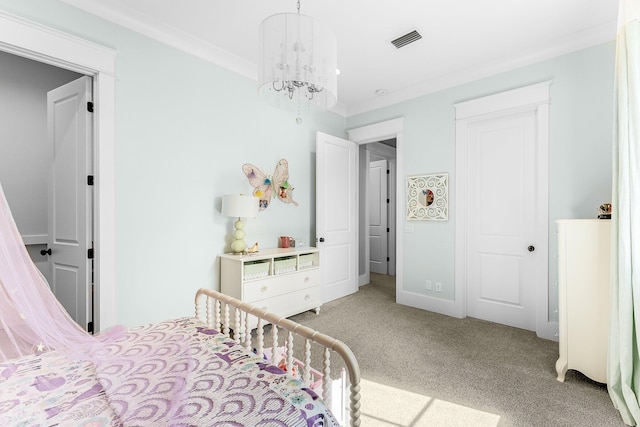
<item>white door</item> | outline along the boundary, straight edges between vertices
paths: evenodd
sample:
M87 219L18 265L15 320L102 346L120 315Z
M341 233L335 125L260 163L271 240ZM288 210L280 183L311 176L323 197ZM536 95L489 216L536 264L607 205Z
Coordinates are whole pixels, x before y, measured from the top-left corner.
M316 142L316 226L317 246L321 252L321 265L323 293L323 301L327 302L347 295L357 291L357 181L358 149L355 143L326 134L317 131Z
M47 120L49 144L52 155L52 164L49 177L48 196L48 246L51 251L51 286L54 293L73 319L83 328L87 329L93 317L92 308L92 261L87 254L92 245L93 228L91 216L92 196L92 186L88 185L88 177L92 172L92 122L87 103L91 101L91 78L83 77L49 92L47 98Z
M369 239L370 251L370 271L374 273L387 274L388 270L387 255L388 257L387 244L388 240L387 236L387 213L388 205L387 201L388 197L387 192L387 160L370 161L369 172L369 186L368 190L369 206L369 215L370 235Z
M531 111L484 119L468 124L468 154L467 271L467 315L528 330L536 330L536 273L535 268L536 254L534 245L536 221L536 112Z

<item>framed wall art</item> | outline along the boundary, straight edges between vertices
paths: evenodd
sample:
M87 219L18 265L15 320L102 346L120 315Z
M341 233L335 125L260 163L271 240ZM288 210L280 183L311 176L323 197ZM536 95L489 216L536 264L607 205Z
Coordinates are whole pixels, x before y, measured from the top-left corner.
M440 173L438 174L411 176L407 177L407 183L406 220L427 220L444 221L448 220L448 173Z

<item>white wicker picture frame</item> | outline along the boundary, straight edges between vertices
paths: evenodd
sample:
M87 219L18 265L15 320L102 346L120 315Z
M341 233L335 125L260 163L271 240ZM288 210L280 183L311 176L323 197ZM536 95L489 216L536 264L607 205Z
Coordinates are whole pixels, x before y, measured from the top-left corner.
M448 173L440 173L436 174L412 176L407 177L407 185L406 220L420 220L443 221L448 220Z

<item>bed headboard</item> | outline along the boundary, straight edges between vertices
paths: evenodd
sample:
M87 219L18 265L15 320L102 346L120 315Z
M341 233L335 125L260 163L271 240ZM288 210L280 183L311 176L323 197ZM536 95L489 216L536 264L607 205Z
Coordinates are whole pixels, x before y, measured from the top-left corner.
M342 357L349 381L349 412L350 426L360 426L360 374L358 364L352 351L347 345L340 341L290 320L268 312L219 292L203 288L197 291L195 299L196 317L211 327L221 332L249 350L253 347L259 356L269 352L274 355L281 346L278 335L280 331L287 331L284 341L287 371L292 372L295 363L302 380L308 385L319 378L322 382L322 397L327 407L331 407L331 353L336 352ZM311 367L311 346L312 342L322 348L322 362L321 375L315 377L313 372L318 372ZM304 349L300 358L294 358L294 344L295 338L303 339ZM264 347L265 336L264 327L269 324L276 325L270 328L271 346ZM252 325L257 325L256 330L252 333Z

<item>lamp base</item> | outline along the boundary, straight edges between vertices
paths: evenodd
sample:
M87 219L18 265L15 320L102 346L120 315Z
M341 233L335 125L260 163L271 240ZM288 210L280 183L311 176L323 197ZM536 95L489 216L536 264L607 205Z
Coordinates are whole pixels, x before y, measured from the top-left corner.
M231 245L231 249L234 254L243 254L247 247L247 243L243 240L247 233L244 230L244 224L240 217L234 224L235 229L233 235L234 239Z
M246 242L243 240L234 240L231 245L231 250L232 250L234 254L242 254L246 250L247 246Z

